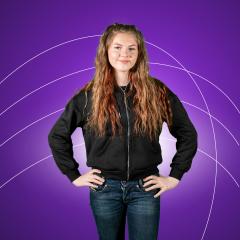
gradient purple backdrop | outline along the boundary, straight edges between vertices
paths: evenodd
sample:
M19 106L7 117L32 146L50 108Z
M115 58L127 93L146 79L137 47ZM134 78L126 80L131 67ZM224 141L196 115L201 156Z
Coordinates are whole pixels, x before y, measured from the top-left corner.
M118 2L114 1L37 1L0 1L0 24L1 28L0 61L0 122L1 126L0 147L0 159L1 163L0 174L0 238L5 240L48 239L98 239L96 227L89 203L89 191L87 187L77 188L59 171L51 155L47 140L50 129L61 113L66 103L78 89L91 79L94 73L94 61L99 37L108 25L116 22L134 24L143 32L148 52L151 74L166 83L179 97L197 129L199 136L199 146L190 171L184 175L178 187L161 195L161 215L158 239L167 240L181 239L186 240L230 240L240 239L239 220L240 211L239 206L240 199L239 126L239 84L237 80L240 73L239 63L240 21L239 15L240 5L238 1L150 1L132 2L123 0ZM161 174L169 175L171 160L176 150L174 141L165 124L160 138L164 161L159 167ZM74 147L74 156L80 165L79 169L81 173L87 172L85 148L81 129L77 129L72 136Z

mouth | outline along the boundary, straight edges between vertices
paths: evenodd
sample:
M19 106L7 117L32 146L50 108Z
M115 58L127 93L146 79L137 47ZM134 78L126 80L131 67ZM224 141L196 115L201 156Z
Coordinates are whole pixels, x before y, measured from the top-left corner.
M126 64L130 62L129 60L119 60L120 62Z

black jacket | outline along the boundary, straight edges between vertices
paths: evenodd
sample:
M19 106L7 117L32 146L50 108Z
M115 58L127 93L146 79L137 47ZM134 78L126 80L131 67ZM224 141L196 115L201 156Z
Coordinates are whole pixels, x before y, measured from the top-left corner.
M114 93L116 100L120 118L124 128L124 139L117 135L111 141L111 126L107 124L105 137L97 137L84 127L91 109L91 91L85 92L82 90L73 96L66 105L64 111L60 116L52 128L48 136L48 141L51 148L54 159L61 172L67 176L71 182L81 175L78 169L79 165L73 156L73 152L71 136L74 131L77 127L81 127L85 143L87 162L88 167L100 169L103 176L121 180L132 180L145 177L159 172L157 167L162 161L161 147L159 143L159 138L152 142L145 136L135 136L132 132L134 121L134 115L132 109L132 95L126 98L126 102L124 102L124 93L120 86L117 86ZM174 156L170 165L171 169L169 176L171 176L181 180L183 174L189 170L191 166L193 158L197 150L197 133L182 104L177 96L169 88L168 95L172 107L173 117L173 128L168 131L177 139L176 148L177 152ZM129 91L129 83L126 88L126 92ZM159 129L158 136L160 135L162 129Z

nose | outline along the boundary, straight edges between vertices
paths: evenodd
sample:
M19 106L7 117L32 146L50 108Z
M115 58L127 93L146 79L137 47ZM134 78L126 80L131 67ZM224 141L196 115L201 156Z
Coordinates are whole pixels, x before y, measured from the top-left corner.
M123 56L128 56L129 54L129 53L128 49L126 49L122 48L121 51L120 55Z

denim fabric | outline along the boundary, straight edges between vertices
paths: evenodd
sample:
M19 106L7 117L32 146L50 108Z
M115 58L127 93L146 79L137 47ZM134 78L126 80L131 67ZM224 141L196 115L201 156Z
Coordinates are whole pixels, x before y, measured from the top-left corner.
M108 178L106 178L104 183L96 188L90 188L90 203L96 224L100 240L124 240L126 218L128 225L129 240L156 240L158 235L158 231L160 215L160 196L154 199L154 195L161 189L156 189L149 191L145 191L145 188L149 188L149 186L144 188L142 179L125 181ZM158 176L157 174L153 174Z

